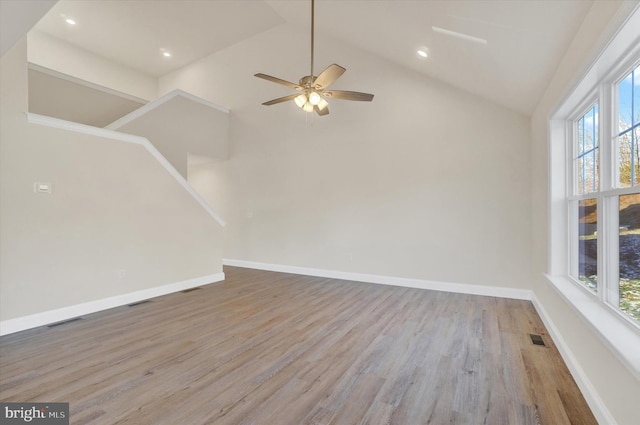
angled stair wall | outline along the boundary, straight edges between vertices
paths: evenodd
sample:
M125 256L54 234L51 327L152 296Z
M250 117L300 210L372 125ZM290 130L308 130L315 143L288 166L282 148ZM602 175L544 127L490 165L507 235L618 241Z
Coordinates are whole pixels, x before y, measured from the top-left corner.
M114 130L147 138L158 150L180 173L186 179L188 175L188 161L189 155L193 155L215 159L228 159L229 110L225 108L180 90L175 90L149 103L106 126L105 129Z
M27 109L27 75L26 44L24 40L2 57L0 120L1 165L0 192L1 199L0 242L0 334L10 333L222 279L222 234L224 222L197 194L148 140L116 132L25 113ZM51 193L36 193L35 183L47 183Z

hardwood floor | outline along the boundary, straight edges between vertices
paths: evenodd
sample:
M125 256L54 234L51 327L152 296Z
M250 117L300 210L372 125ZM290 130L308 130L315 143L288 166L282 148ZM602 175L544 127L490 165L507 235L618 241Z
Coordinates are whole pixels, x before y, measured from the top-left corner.
M298 425L303 424L435 424L596 425L595 420L530 302L448 293L225 267L226 281L188 292L167 295L133 307L126 306L98 313L59 326L34 329L0 338L0 398L4 401L70 402L71 424L222 424ZM528 334L541 334L547 346L533 345Z

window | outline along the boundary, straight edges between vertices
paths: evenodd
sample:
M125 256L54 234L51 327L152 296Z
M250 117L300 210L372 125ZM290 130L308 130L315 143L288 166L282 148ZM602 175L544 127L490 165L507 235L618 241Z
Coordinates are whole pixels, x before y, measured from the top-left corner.
M640 82L640 8L635 5L627 9L630 15L569 92L550 113L548 124L548 231L547 282L588 325L636 377L640 380L640 319L637 314L640 295L638 288L640 197L638 149L640 144L638 129Z
M597 96L572 122L571 153L569 202L570 226L570 276L601 300L640 325L640 96L640 65L622 73L621 78L614 83L601 83ZM605 137L608 128L613 137Z

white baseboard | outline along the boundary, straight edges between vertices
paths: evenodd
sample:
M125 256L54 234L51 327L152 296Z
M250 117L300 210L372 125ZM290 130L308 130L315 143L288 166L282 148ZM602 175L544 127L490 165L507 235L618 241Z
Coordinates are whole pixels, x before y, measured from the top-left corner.
M405 287L476 295L515 299L531 300L532 292L529 290L509 288L456 283L442 282L417 279L393 277L380 275L368 274L302 267L281 265L240 260L228 259L223 259L223 265L304 275L330 278Z
M62 321L81 316L112 308L130 304L140 301L204 285L225 280L224 272L213 274L183 281L124 294L52 310L8 320L0 321L0 335L5 335L45 325Z
M587 402L599 424L616 425L617 423L580 365L573 353L542 305L534 294L531 300L537 312L551 336L561 355Z

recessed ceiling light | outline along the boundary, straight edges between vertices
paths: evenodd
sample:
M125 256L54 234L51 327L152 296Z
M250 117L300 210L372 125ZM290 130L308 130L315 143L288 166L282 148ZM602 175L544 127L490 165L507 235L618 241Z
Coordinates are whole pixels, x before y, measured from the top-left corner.
M421 60L424 60L428 58L430 54L428 47L425 45L419 45L414 47L416 47L415 53L416 51L416 57Z
M72 25L76 25L76 21L75 20L70 18L66 18L65 21L67 24Z
M162 53L164 57L171 57L171 53L167 51L165 51Z

